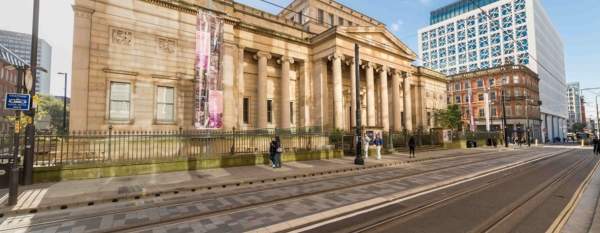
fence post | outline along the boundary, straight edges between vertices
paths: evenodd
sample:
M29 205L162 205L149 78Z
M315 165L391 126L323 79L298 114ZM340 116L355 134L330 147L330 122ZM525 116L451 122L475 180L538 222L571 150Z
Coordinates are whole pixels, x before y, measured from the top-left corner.
M108 160L111 160L111 146L112 130L113 129L112 125L109 125L109 126L108 130L109 128L108 146Z

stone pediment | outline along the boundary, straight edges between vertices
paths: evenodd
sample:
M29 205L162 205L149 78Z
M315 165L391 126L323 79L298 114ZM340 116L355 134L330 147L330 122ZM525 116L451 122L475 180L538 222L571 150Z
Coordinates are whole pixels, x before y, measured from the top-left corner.
M370 26L370 27L359 26L357 27L338 27L337 33L358 40L371 45L394 51L395 53L399 53L413 60L416 59L416 54L405 44L390 32L386 28L382 26L374 27Z

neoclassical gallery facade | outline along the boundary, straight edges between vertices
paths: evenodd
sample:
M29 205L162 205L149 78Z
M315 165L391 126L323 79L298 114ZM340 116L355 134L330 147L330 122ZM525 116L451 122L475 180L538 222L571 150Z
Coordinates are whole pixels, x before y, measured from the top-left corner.
M105 130L110 127L121 130L239 129L313 127L334 128L348 130L354 126L355 95L361 98L362 121L365 126L381 128L385 131L428 129L435 126L433 112L447 107L447 78L440 73L412 65L417 55L390 32L381 22L336 2L327 0L295 0L279 14L275 15L229 0L75 0L73 7L75 15L73 58L73 76L70 130ZM355 66L360 68L360 93L355 94ZM360 45L360 65L354 62L354 44Z

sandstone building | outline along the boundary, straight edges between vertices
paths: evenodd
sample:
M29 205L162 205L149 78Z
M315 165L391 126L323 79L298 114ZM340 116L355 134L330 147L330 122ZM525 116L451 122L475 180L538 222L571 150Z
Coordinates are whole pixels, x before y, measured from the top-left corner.
M75 15L73 58L73 81L70 130L105 130L111 127L122 130L231 129L315 127L349 130L355 125L354 109L361 108L363 125L380 128L385 131L428 129L435 125L433 114L436 109L446 108L446 76L428 69L411 65L417 55L390 32L383 23L334 1L316 0L295 0L277 16L230 0L75 0L73 7ZM355 66L360 67L361 106L355 106ZM198 38L209 41L219 56L203 56L205 45ZM360 45L360 64L354 64L354 44ZM202 34L202 27L217 34ZM206 83L197 77L214 77ZM212 63L205 71L197 68ZM199 113L199 109L210 114Z

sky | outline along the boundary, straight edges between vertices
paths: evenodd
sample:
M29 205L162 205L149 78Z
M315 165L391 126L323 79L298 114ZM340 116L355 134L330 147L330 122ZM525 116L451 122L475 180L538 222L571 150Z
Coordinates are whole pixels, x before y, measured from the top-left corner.
M561 35L565 46L566 77L568 82L579 81L582 87L600 87L600 72L595 71L596 66L600 65L600 17L596 17L600 9L600 0L541 0L552 22ZM386 24L389 30L410 47L413 51L417 52L417 30L427 25L429 20L429 12L456 0L338 0L339 2L374 18ZM39 31L40 37L48 41L53 48L51 94L62 95L63 85L62 77L55 73L60 72L66 72L71 73L71 63L73 24L73 12L71 8L72 0L40 0L40 24ZM0 10L0 29L31 33L33 0L0 0L2 6ZM258 0L238 0L238 2L273 13L278 13L281 9ZM588 102L594 102L596 94L600 94L600 90L593 92L583 92ZM286 5L292 0L268 0L280 5ZM588 105L588 116L592 111L592 105Z

